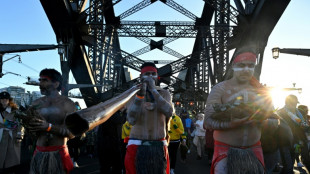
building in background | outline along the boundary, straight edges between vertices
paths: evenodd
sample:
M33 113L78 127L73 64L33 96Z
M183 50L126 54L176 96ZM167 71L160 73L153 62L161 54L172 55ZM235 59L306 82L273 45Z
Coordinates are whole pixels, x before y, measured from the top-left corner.
M10 86L6 88L2 88L1 87L0 92L5 91L7 91L11 96L14 100L14 102L20 106L27 106L31 104L32 102L33 101L41 97L42 96L40 92L39 91L35 91L31 92L30 91L26 91L25 88L20 87L16 86Z

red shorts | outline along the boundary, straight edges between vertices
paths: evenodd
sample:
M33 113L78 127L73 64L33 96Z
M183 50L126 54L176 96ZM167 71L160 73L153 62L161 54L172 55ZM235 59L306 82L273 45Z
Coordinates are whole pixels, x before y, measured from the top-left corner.
M126 154L125 158L125 162L126 174L136 174L136 166L135 164L136 160L136 156L137 150L139 145L133 144L131 144L127 146ZM165 159L166 157L167 163L166 174L170 174L170 167L169 156L168 149L166 145L164 145Z
M46 152L59 151L60 156L61 154L62 163L64 168L67 173L71 173L70 172L73 168L73 164L66 145L61 145L63 146L36 146L36 150L34 152L34 157L38 151L41 152Z
M214 151L211 168L211 174L214 174L214 170L217 163L221 161L222 159L227 158L227 155L230 147L234 147L229 145L225 143L224 143L214 140ZM264 163L263 153L260 140L258 142L251 146L243 147L236 147L234 148L246 149L251 148L257 158L261 163L264 167L265 166Z

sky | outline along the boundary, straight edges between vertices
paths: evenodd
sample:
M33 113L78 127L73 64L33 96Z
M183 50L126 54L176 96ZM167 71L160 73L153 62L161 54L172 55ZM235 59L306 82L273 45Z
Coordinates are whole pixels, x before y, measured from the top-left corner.
M310 107L310 85L309 81L310 67L310 57L282 53L278 59L273 59L271 51L272 47L289 48L310 48L309 40L310 40L309 30L310 26L310 0L299 0L295 1L291 1L270 36L264 54L264 61L262 71L260 78L262 83L277 89L272 93L274 101L276 107L283 107L285 97L289 94L295 94L299 99L300 104L304 104ZM39 0L0 0L0 44L57 44L54 32L42 7ZM38 87L23 84L27 81L27 76L37 78L40 71L45 68L53 68L60 71L60 65L59 56L57 50L52 50L48 51L43 51L22 53L6 54L3 59L4 61L18 54L22 60L14 58L3 63L3 73L11 72L0 78L0 88L11 86L19 86L24 88L28 91L39 91ZM153 4L124 19L126 20L153 21L192 21L190 19L158 1ZM184 55L189 55L192 51L194 39L179 39L166 45ZM183 6L197 16L200 17L203 8L204 0L175 0L175 2ZM147 45L146 44L134 38L120 38L121 48L127 52L131 53ZM175 60L177 59L158 50L153 51L139 56L144 60ZM115 6L115 14L119 15L142 0L123 0ZM293 87L294 82L296 88L302 88L302 92L292 91L281 91L282 88L286 88ZM74 77L70 76L69 83L75 83ZM137 76L137 72L133 71L134 76ZM162 38L151 38L157 40ZM19 76L10 73L20 74Z

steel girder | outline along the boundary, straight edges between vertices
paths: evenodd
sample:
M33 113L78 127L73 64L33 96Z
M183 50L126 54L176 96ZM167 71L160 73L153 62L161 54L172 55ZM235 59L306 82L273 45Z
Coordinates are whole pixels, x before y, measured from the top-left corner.
M86 50L81 41L82 41L81 35L78 29L76 14L77 12L72 9L71 4L68 0L56 0L52 1L46 0L40 0L41 3L55 33L58 44L61 40L67 47L65 54L67 58L69 67L78 84L90 84L95 85L95 79L92 73L91 65L88 59ZM98 92L96 88L81 88L80 90L85 101L88 106L98 103Z
M35 51L50 50L54 49L59 48L59 45L51 45L27 44L0 44L0 54L10 53L21 52Z
M192 13L186 9L182 6L178 4L172 0L160 0L164 3L170 7L174 9L182 14L195 21L196 21L197 17Z
M232 36L232 33L234 26L229 27L225 25L221 26L221 25L216 26L202 25L198 25L193 22L186 21L178 22L166 21L162 22L156 21L121 21L119 26L112 25L112 27L103 24L93 23L87 24L86 28L94 29L96 28L108 30L108 29L112 30L117 29L118 35L120 37L161 37L184 38L195 38L200 35L197 35L198 30L206 33L210 32L212 37L215 37L216 33L215 34L216 30L227 31L228 37Z
M179 101L181 101L184 103L188 103L189 101L194 102L195 109L199 112L203 110L207 96L209 92L210 81L209 79L213 77L212 66L210 60L212 56L211 52L209 51L212 46L210 43L211 39L211 32L205 32L198 29L198 33L194 44L193 51L192 55L195 55L196 53L200 53L199 56L195 56L191 56L189 62L200 62L195 66L191 66L188 62L186 65L188 68L185 81L195 85L192 87L188 87L187 90L196 95L189 95L185 93L181 93ZM210 25L212 17L214 10L209 3L205 3L201 17L198 19L197 23L207 26ZM184 99L188 100L182 101Z
M249 49L255 52L258 56L258 64L255 69L255 77L259 80L261 72L263 61L263 55L269 36L284 12L286 8L290 2L290 0L262 0L258 1L252 1L255 3L247 4L245 7L247 21L239 24L235 29L238 33L238 34L229 39L229 43L228 45L229 49L236 48L234 55L239 52L241 48L247 45ZM230 69L228 69L225 75L226 80L231 77L232 73Z
M143 1L131 8L126 11L120 15L119 16L119 17L121 20L133 14L146 7L150 5L156 1L158 0L143 0Z
M108 50L109 48L111 38L111 34L104 35L104 31L102 29L98 28L94 28L90 30L89 35L93 37L95 40L95 44L92 45L88 47L88 57L92 65L92 71L95 78L96 84L104 85L103 79L106 67L106 62L104 65L103 60L103 55L104 55L101 50ZM103 23L104 20L104 16L102 8L98 8L102 6L102 2L100 1L90 1L89 10L88 22L91 23ZM99 91L102 92L102 88L104 88L104 86L103 85ZM102 41L107 40L106 43Z
M234 0L237 9L230 5L230 0L205 0L205 6L201 19L197 17L183 7L171 0L160 0L161 2L174 9L193 20L193 22L157 22L144 21L130 22L121 20L150 5L159 0L144 0L140 3L116 17L114 13L114 5L121 0L91 0L94 5L92 10L88 9L83 11L82 8L86 1L82 0L56 0L52 2L45 0L40 0L43 6L55 32L58 41L62 41L68 45L69 64L72 71L77 82L88 81L86 84L93 84L103 83L106 87L98 92L96 88L87 89L85 90L81 89L82 94L88 106L98 101L98 94L104 92L99 98L106 99L113 96L114 89L121 90L119 86L124 83L122 67L127 66L139 71L140 67L144 61L136 56L153 49L158 48L173 55L179 59L159 68L158 72L161 76L168 77L175 73L183 70L187 70L185 81L175 80L167 80L169 85L175 86L175 90L180 85L188 87L193 87L192 95L185 94L188 96L202 95L204 100L209 92L210 87L223 80L224 76L227 72L229 61L229 57L228 53L229 49L236 48L236 52L242 46L246 45L253 40L258 40L257 49L261 55L264 50L264 46L273 28L288 4L290 0L267 0L255 1L255 4L247 5L244 8L240 0ZM192 54L184 56L178 54L171 49L165 46L166 39L176 39L179 38L196 38ZM133 55L121 50L118 37L137 37L149 45ZM165 37L160 43L156 43L146 37ZM213 15L215 20L214 26L209 25ZM202 109L204 105L203 103L197 104L198 110ZM79 76L82 71L87 78ZM78 6L77 11L73 7L74 3ZM260 56L260 66L262 63L262 56ZM53 13L52 9L60 9ZM87 55L85 46L89 48ZM101 16L97 14L95 12L100 12ZM259 27L259 25L263 26L266 28ZM60 11L60 15L56 14ZM105 24L101 21L105 20Z
M214 44L216 49L217 50L212 53L217 57L213 61L216 67L215 79L219 82L223 81L224 75L226 71L227 67L229 63L229 51L227 48L227 44L228 38L225 30L216 30L216 36L214 40ZM215 26L224 26L228 28L229 26L229 17L230 15L229 10L230 2L229 0L224 0L216 3L215 14Z
M133 53L132 54L132 55L137 56L141 55L152 50L157 48L158 49L162 50L162 51L171 55L175 57L180 58L184 57L183 55L172 49L166 46L165 45L179 38L165 38L161 40L157 41L155 41L149 38L143 37L138 37L136 38L148 44L149 45L138 50Z

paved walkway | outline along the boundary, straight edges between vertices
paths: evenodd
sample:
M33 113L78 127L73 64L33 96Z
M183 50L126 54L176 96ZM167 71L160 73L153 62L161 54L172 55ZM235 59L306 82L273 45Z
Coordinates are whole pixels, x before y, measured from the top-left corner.
M175 174L209 174L210 168L210 167L207 160L207 156L205 155L204 154L202 160L196 160L196 156L197 157L195 148L191 147L191 153L187 155L187 159L185 163L182 163L180 159L180 154L178 154L177 164L176 165ZM97 157L91 158L87 157L87 155L83 154L82 154L78 160L79 168L75 168L71 173L72 174L99 174L100 172L98 159ZM17 173L15 174L24 174L29 173L29 168L30 156L26 149L22 147L22 162ZM300 168L295 168L294 174L305 174L307 173L304 169ZM276 172L273 174L277 174L280 172Z

